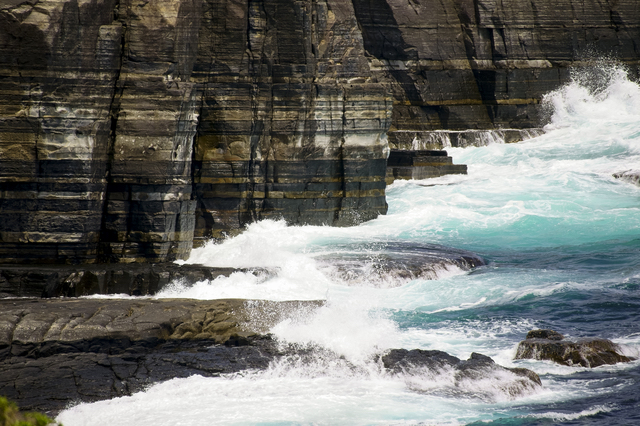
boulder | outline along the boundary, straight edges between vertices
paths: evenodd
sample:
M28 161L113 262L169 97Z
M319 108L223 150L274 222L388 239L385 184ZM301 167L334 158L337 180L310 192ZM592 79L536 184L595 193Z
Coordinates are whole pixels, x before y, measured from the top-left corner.
M399 284L407 280L420 279L429 280L438 279L442 272L455 268L467 271L486 265L484 259L472 252L434 244L421 244L391 241L376 243L373 247L369 243L364 251L362 243L346 244L338 247L335 253L319 256L320 263L331 269L334 274L350 284L393 283Z
M634 359L621 354L619 346L607 339L585 339L573 340L567 339L561 334L552 330L532 330L527 335L526 339L519 343L516 354L515 359L549 360L562 365L573 366L580 366L591 368L609 364L632 361Z
M470 393L474 396L486 398L487 390L483 387L483 382L488 381L495 383L498 392L511 399L527 394L542 386L539 376L533 371L523 368L506 368L495 363L490 357L477 353L472 353L468 360L462 360L445 352L436 350L404 349L393 349L380 358L383 366L393 374L403 374L411 376L418 376L427 372L432 376L436 374L453 375L452 380L443 381L454 388L458 388L460 392Z

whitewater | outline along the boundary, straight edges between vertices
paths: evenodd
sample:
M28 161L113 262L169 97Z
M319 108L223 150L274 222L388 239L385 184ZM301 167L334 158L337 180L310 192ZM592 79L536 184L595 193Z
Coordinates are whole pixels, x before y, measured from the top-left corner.
M387 188L388 214L356 227L290 226L276 220L251 224L241 235L194 250L188 262L216 266L270 269L271 274L238 273L189 286L174 282L155 297L272 299L277 300L326 300L325 306L275 325L270 331L280 342L318 348L313 363L291 357L272 364L268 369L210 378L198 376L161 383L132 396L70 407L56 418L67 426L168 425L218 424L223 425L456 425L473 424L522 425L539 424L640 425L640 361L591 369L561 366L545 361L513 360L517 345L531 328L551 328L571 338L594 337L614 340L627 356L640 357L640 185L613 177L614 173L640 169L640 85L630 80L622 67L608 66L588 75L576 73L572 82L543 99L549 115L544 135L516 144L492 143L485 146L446 149L458 164L468 164L468 175L455 175L421 181L397 181ZM450 370L410 376L387 374L374 356L392 348L441 350L465 360L473 351L492 357L499 365L532 369L541 376L543 388L515 398L503 390L511 377L499 375L454 386ZM453 266L442 267L429 276L413 278L391 273L378 266L386 250L406 250L427 245L467 250L480 255L488 264L467 272ZM354 270L344 270L344 259L356 259Z

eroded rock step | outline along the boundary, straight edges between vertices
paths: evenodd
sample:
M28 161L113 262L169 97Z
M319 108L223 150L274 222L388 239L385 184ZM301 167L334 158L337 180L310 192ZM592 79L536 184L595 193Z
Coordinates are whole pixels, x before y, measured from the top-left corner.
M251 272L258 275L269 276L272 272L263 268L246 269L213 267L189 264L161 263L156 264L136 263L132 264L61 265L0 265L0 297L75 297L96 294L125 294L137 296L155 294L166 285L175 280L181 280L186 284L192 284L204 280L212 280L220 276L228 276L234 272Z
M467 165L454 165L452 157L448 156L446 151L438 150L391 150L387 163L386 182L389 186L395 179L421 179L432 178L452 174L467 174Z

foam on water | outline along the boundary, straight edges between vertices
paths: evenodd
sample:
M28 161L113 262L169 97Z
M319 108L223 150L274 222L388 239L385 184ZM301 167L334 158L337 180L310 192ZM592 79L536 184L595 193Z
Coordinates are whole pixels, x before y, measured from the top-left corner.
M268 221L252 224L239 236L195 250L188 262L213 266L270 269L271 274L238 273L189 286L175 282L156 297L222 298L230 297L279 300L326 299L322 308L281 322L271 330L280 341L319 348L315 362L287 358L265 370L214 378L193 377L165 382L133 396L69 408L57 418L67 426L92 425L291 424L463 424L500 419L548 419L559 423L617 411L619 403L606 402L635 385L638 362L589 370L538 361L513 361L516 346L528 330L562 323L568 336L612 337L629 356L640 355L640 330L633 320L640 281L640 187L613 178L613 173L640 168L640 86L627 79L623 69L613 66L587 77L576 73L574 82L548 95L544 101L551 112L545 135L517 144L491 143L484 147L448 148L456 163L469 164L468 176L448 176L422 181L397 181L388 188L389 214L356 227L346 228L286 226L284 222ZM426 371L413 375L391 375L382 369L375 357L389 348L440 349L464 360L477 351L508 367L527 367L540 374L545 388L515 400L508 396L513 377L496 375L454 386L451 371ZM434 243L474 251L487 258L489 265L471 273L450 266L438 269L434 280L369 274L383 243L400 241L409 244ZM342 274L331 260L355 252L367 259L360 274Z

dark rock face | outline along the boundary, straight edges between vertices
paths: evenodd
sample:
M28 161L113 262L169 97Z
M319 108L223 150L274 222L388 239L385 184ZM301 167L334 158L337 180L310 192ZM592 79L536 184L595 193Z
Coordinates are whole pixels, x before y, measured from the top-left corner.
M516 0L436 0L413 2L402 0L353 0L356 16L362 29L365 49L376 59L371 62L390 76L394 99L392 130L526 128L539 127L541 96L570 80L570 69L582 66L589 67L588 54L611 54L636 73L640 50L636 41L640 35L640 5L634 0L603 2L588 0L561 0L553 3L541 0L523 2Z
M211 376L248 369L265 369L274 358L285 355L271 338L259 335L278 322L302 310L314 310L320 302L273 302L230 300L206 301L182 300L36 300L14 299L0 301L0 392L27 409L59 411L72 401L88 402L132 394L151 384L177 377L187 377L194 374Z
M253 220L282 217L296 224L351 225L386 213L385 182L388 130L422 132L437 129L538 128L541 96L569 80L571 68L590 65L582 57L587 50L611 53L634 70L639 61L640 5L634 0L608 2L573 0L528 2L481 0L374 0L274 0L160 0L146 3L127 0L10 0L0 7L0 263L155 263L187 258L194 243L234 233Z
M273 272L262 268L246 269L205 267L201 265L180 265L173 263L163 263L155 264L135 263L137 264L77 265L0 265L0 297L77 297L96 294L125 294L135 296L153 295L172 282L179 280L187 286L203 280L212 280L220 276L228 276L234 272L249 272L262 277L269 277Z
M107 0L6 2L0 8L0 124L0 263L29 263L164 262L188 257L193 243L235 232L249 222L264 218L285 218L292 223L351 225L385 213L386 132L390 125L392 100L385 86L372 77L351 3L339 0L317 2L282 0L267 3L229 0L191 0L142 2Z
M533 330L528 333L526 339L519 343L515 359L525 359L548 360L567 366L578 365L591 368L609 364L632 361L633 359L620 354L620 348L610 340L602 339L582 339L575 341L565 339L563 335L552 330Z
M393 349L380 358L385 368L396 374L402 373L411 375L418 374L426 369L435 373L453 369L454 387L462 387L465 381L477 381L501 374L512 374L512 379L508 381L503 379L499 381L503 391L510 397L517 397L540 387L542 384L538 375L532 371L522 368L506 368L497 364L489 357L476 353L472 353L469 359L465 361L438 350L419 350Z

